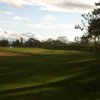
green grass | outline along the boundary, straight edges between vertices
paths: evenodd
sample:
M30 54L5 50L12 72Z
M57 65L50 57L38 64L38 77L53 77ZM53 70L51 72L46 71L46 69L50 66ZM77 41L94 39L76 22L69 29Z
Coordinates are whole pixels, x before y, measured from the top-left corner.
M92 53L86 52L77 51L57 50L49 50L38 48L2 48L1 46L0 51L6 52L17 52L25 54L29 54L29 56L7 57L0 57L0 100L100 100L100 56Z

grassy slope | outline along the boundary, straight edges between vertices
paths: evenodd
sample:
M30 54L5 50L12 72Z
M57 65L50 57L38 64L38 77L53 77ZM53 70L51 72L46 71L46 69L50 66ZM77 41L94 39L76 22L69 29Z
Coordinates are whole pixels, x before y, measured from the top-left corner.
M75 51L54 50L37 49L27 48L0 48L0 51L8 51L25 53L30 54L30 56L18 57L0 57L0 100L99 100L100 98L100 57L93 54L92 53Z

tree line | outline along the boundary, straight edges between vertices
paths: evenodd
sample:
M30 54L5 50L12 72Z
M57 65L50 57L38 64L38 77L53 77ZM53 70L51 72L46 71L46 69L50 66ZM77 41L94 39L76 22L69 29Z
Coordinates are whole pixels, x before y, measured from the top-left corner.
M28 47L33 48L31 47L36 48L43 48L52 49L67 50L80 50L84 51L82 50L87 51L87 50L89 51L93 51L95 50L93 42L90 42L88 46L87 41L87 39L83 39L82 37L75 37L74 42L68 42L68 41L67 37L63 36L60 36L55 40L51 38L50 38L46 40L41 41L35 38L29 38L29 39L25 41L23 37L22 37L19 39L17 39L11 42L6 39L0 40L0 46L5 47L12 47L10 48L15 47Z
M22 37L19 39L17 39L11 42L6 39L4 39L0 40L0 46L7 47L5 46L14 47L44 47L44 48L48 47L59 46L63 46L67 44L68 40L66 36L60 36L55 40L51 38L50 38L46 40L41 41L33 37L34 38L29 38L29 39L25 41L23 37Z

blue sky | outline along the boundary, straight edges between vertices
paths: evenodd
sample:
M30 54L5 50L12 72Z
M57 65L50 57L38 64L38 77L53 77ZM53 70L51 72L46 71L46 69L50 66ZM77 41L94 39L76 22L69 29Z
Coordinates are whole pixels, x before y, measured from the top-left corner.
M67 40L74 40L74 37L83 35L82 34L82 32L74 29L75 24L81 24L81 19L82 19L81 15L82 13L86 13L94 9L94 2L98 2L100 0L87 0L89 1L81 0L0 0L0 38L3 39L3 38L14 39L22 37L26 39L30 37L34 37L34 36L41 40L49 38L53 38L55 39L59 36L65 36L69 39ZM7 31L7 33L4 32Z

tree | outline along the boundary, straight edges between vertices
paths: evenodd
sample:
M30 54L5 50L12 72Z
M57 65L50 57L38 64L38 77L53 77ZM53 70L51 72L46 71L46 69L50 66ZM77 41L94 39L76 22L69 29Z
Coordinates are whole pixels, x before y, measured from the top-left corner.
M81 38L81 44L88 44L89 42L89 38L87 36L83 35Z
M23 40L24 40L22 36L20 39L21 46L23 46Z
M76 43L79 43L80 38L79 37L75 37L74 40Z
M86 40L87 39L91 39L89 40L94 39L95 49L96 53L97 52L99 48L98 44L99 44L100 30L100 1L99 3L95 3L96 6L99 6L91 12L87 14L82 14L82 16L85 20L84 22L82 19L82 25L84 26L80 27L80 25L76 25L75 28L78 29L84 30L85 29L87 31L85 35Z
M19 47L21 46L21 44L19 40L15 40L17 41L13 41L12 46Z
M29 38L28 41L25 42L25 46L30 47L40 47L41 44L40 41L34 38Z
M9 46L9 44L8 40L4 39L2 40L0 40L0 46Z

